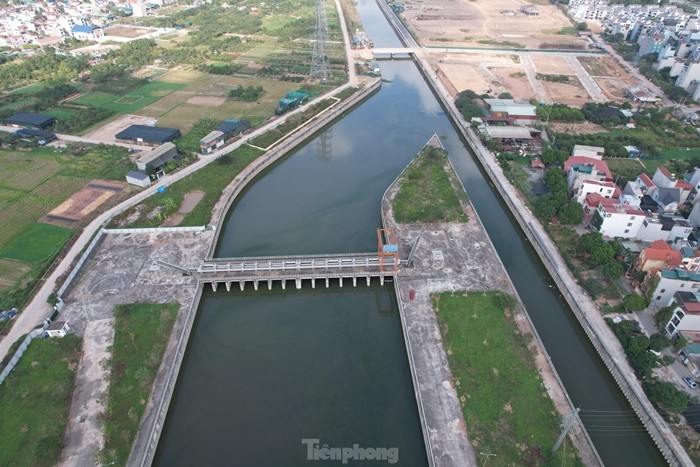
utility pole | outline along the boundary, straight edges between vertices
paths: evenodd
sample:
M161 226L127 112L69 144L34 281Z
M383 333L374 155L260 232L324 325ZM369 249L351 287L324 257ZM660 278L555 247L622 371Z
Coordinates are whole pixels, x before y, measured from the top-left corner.
M556 452L558 448L559 448L565 437L574 425L577 419L580 408L576 408L572 413L567 416L561 425L562 431L555 444L553 448L552 447L552 452Z
M481 456L485 456L485 459L483 464L481 465L484 466L485 466L487 462L489 457L494 457L498 455L494 453L481 452L479 453Z

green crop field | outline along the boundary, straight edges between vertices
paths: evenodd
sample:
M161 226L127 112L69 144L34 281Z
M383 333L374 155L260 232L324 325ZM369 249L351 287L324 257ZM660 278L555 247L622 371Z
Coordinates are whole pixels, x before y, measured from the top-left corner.
M12 189L23 191L30 191L55 174L61 166L57 161L50 159L32 157L27 152L3 151L0 154L0 166L3 168L0 171L0 188Z
M11 93L13 94L32 95L45 88L48 85L45 83L35 83L16 90Z
M140 109L183 87L182 84L160 81L153 81L135 89L130 90L122 95L114 95L101 92L92 92L85 94L76 100L75 103L83 104L105 109L112 110L118 114L122 115L135 112Z
M29 265L18 261L0 258L0 292L12 287L19 282L22 278L30 269Z
M36 263L44 260L55 254L62 245L69 239L73 232L72 230L54 225L41 223L33 223L28 229L24 230L21 234L16 236L2 248L0 250L0 257L8 259L12 259L20 261Z

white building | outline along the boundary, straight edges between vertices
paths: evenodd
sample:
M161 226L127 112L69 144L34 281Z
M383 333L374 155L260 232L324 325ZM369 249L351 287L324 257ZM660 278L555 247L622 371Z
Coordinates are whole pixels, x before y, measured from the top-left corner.
M68 333L70 329L68 325L68 322L64 321L54 321L45 329L44 333L45 337L64 337Z
M680 332L700 332L700 298L697 293L685 292L677 292L673 298L677 305L674 309L670 319L664 326L665 330L669 337L673 337Z
M676 292L690 292L694 293L700 291L700 274L687 271L680 268L676 268L671 270L660 270L653 274L648 274L643 286L647 288L653 286L654 282L658 280L657 284L652 291L651 300L651 307L660 308L670 305Z
M577 191L573 193L574 199L578 204L583 204L587 195L591 193L597 193L603 198L613 198L617 187L613 182L595 180L583 179Z
M645 212L641 210L628 205L621 204L619 200L611 199L601 199L597 209L593 217L592 223L604 237L613 238L624 238L631 239L636 238L639 231L646 217Z

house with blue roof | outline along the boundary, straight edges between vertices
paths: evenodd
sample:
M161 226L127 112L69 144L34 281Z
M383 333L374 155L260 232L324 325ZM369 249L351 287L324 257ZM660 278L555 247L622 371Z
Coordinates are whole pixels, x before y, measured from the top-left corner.
M71 29L71 36L79 40L95 40L104 36L104 32L102 28L92 25L74 25Z

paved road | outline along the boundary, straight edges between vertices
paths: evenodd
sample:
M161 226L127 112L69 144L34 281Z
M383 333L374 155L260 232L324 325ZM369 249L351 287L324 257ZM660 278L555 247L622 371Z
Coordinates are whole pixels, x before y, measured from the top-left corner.
M567 62L575 71L578 78L585 89L594 101L600 103L608 101L600 87L584 68L576 57L570 56L565 57Z
M200 155L197 161L179 171L172 174L167 174L150 187L138 193L131 198L101 214L87 225L66 254L36 293L30 303L17 317L9 333L0 340L0 361L6 355L12 343L33 329L52 313L52 309L48 302L49 297L57 287L57 279L71 269L73 262L79 255L82 250L87 247L93 236L102 226L114 216L137 204L146 198L156 193L159 186L171 184L189 175L211 163L219 156L230 153L245 143L246 139L251 139L279 125L286 117L305 110L317 102L337 92L353 85L349 82L321 96L303 106L252 131L245 139L241 139L207 156Z

